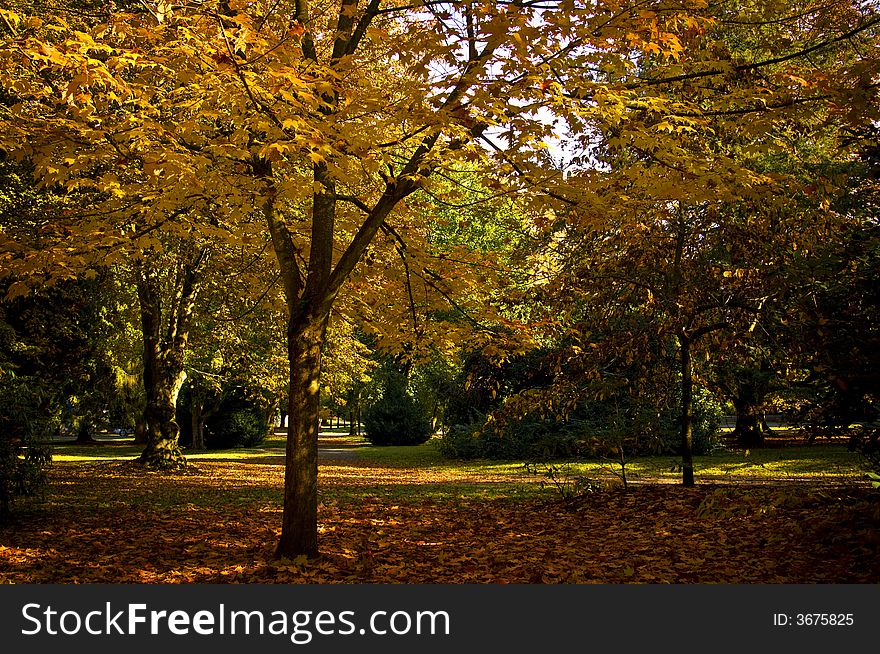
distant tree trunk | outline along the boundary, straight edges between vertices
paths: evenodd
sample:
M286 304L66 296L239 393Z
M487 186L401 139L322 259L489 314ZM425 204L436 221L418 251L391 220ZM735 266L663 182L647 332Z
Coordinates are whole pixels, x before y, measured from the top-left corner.
M165 320L163 320L162 283L163 272L156 266L143 265L139 268L137 282L143 340L143 360L146 401L144 420L147 427L145 448L139 458L140 462L151 468L175 468L184 466L186 462L178 443L180 428L175 418L178 395L186 376L184 365L189 332L189 322L194 306L197 289L197 272L204 257L204 250L189 258L181 257L173 280L167 280L170 287Z
M202 451L206 450L205 437L205 425L204 402L195 398L195 394L193 394L191 409L192 451Z
M758 446L763 444L765 437L770 431L766 423L764 409L764 401L769 391L770 367L765 363L758 369L743 369L737 377L732 399L736 412L736 423L733 433L740 445L747 446Z
M691 356L691 339L685 336L679 336L680 352L681 392L681 440L683 485L687 487L694 486L693 453L693 368Z
M353 404L352 406L349 407L349 436L353 436L357 435L355 419L356 419L356 410Z
M144 445L147 441L147 426L142 411L141 414L135 421L134 434L134 444Z
M759 446L763 444L766 436L771 431L766 423L765 414L761 406L749 401L737 399L733 401L736 411L736 422L733 434L736 438L738 443L744 446Z
M265 406L263 412L265 428L265 434L268 435L274 433L274 420L277 410L277 405L270 404Z
M89 421L84 418L81 418L78 426L76 442L78 444L92 444L97 443L93 437L91 425Z
M442 427L440 412L440 404L439 400L435 399L433 403L431 414L431 424L433 433L437 433Z

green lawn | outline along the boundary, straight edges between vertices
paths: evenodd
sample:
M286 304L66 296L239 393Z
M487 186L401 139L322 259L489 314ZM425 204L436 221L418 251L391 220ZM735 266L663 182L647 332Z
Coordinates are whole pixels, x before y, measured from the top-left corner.
M718 480L785 480L804 479L836 481L864 479L865 469L860 457L842 445L816 444L761 448L746 450L726 450L694 458L696 476ZM439 477L484 476L522 482L526 473L521 461L459 461L446 459L439 453L435 440L420 446L372 446L365 439L340 433L321 437L320 447L329 454L321 461L334 466L333 454L347 461L380 468L429 471ZM60 463L92 462L134 459L142 448L129 440L120 439L92 445L56 444L53 449L53 461ZM284 455L285 436L273 435L257 447L192 453L185 454L190 462L211 461L281 463ZM631 481L674 481L680 477L679 460L674 455L634 458L626 464L627 479ZM573 477L616 477L621 469L617 461L585 460L551 462L567 475Z

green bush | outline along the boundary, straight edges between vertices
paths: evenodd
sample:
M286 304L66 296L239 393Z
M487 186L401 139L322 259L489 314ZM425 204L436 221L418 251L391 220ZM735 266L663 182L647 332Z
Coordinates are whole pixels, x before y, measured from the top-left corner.
M850 434L849 449L858 452L863 458L872 475L872 479L876 484L880 479L876 476L880 474L880 427L872 425L862 425L852 430Z
M627 455L681 455L681 410L677 389L666 398L649 395L627 401L617 417L616 431L626 433ZM692 448L693 455L707 455L720 448L722 444L718 434L723 416L723 409L720 402L707 389L695 388L693 397Z
M404 377L392 374L385 384L382 396L379 400L365 409L362 417L367 439L374 445L417 445L426 442L432 435L431 421L427 413L406 390Z
M45 469L52 459L50 447L36 443L38 438L48 438L55 422L47 414L45 403L38 389L34 389L29 378L18 378L8 371L0 374L0 521L8 517L15 498L37 494L44 488L46 483Z
M534 416L506 417L500 425L483 419L450 427L440 440L439 450L445 457L463 459L477 458L544 461L575 456L617 458L620 446L627 457L662 454L681 454L681 446L679 408L677 404L663 405L649 397L633 398L626 396L610 400L583 403L567 420L540 419ZM710 453L721 445L717 433L722 417L722 407L709 392L697 388L694 398L693 453L699 455Z
M535 460L545 460L578 456L585 453L585 440L579 424L575 421L560 421L527 416L522 418L506 419L501 425L486 421L452 426L440 439L439 450L445 457L462 459Z
M268 434L268 426L264 414L258 407L250 406L225 410L222 406L219 413L209 418L206 424L205 441L207 449L226 449L236 447L253 447L261 443Z
M27 439L20 441L3 436L0 440L0 521L6 519L10 513L12 504L16 497L32 496L43 490L46 483L45 469L51 460L51 451L49 447L33 444Z
M444 457L455 459L470 459L485 458L484 449L484 442L480 437L480 431L484 421L473 422L473 423L453 425L442 435L438 442L438 450Z
M260 444L269 434L270 429L264 408L258 403L253 401L242 387L228 388L223 394L222 399L213 399L208 404L218 407L210 411L205 419L205 445L207 449L228 449L238 447L253 447ZM185 385L178 398L176 421L180 428L180 444L187 447L192 445L193 438L191 416L192 404L191 389Z
M723 417L723 409L721 404L715 396L705 389L697 387L694 391L693 406L693 427L692 448L693 454L698 455L710 454L723 446L718 434ZM681 454L680 417L680 410L677 406L666 408L659 426L663 435L662 442L662 454Z

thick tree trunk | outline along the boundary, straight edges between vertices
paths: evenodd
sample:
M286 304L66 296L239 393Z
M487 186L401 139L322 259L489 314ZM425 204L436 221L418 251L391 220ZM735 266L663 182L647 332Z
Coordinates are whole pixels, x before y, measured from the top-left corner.
M147 406L145 410L145 419L148 425L146 446L139 459L144 464L150 467L166 469L183 467L186 463L178 443L180 428L175 418L177 398L185 377L183 369L164 374L160 380L154 382L151 389L147 391Z
M93 437L91 425L87 419L81 418L77 433L76 444L93 444L97 442Z
M144 266L138 272L137 281L143 339L143 360L146 401L144 420L146 424L146 446L138 460L148 467L166 469L183 467L186 463L178 443L180 430L175 418L178 394L186 377L184 363L188 339L188 324L194 305L197 288L197 272L204 256L203 251L195 254L193 260L181 261L170 293L172 297L167 309L165 322L163 316L161 271L154 267Z
M689 487L694 485L693 452L693 372L691 356L691 340L685 337L680 337L681 399L681 440L683 485Z
M146 404L144 411L144 421L146 425L146 439L145 448L139 458L140 462L150 467L161 468L178 468L186 464L178 445L179 427L175 419L177 397L185 377L182 352L177 357L163 348L160 335L161 325L158 298L147 289L141 289L141 314L144 343L143 355Z
M277 555L292 558L303 555L311 557L318 555L317 529L318 449L320 394L320 379L322 360L322 348L326 335L327 317L301 325L292 320L288 330L288 345L290 372L289 401L289 421L286 452L284 507L282 521L282 532L276 551Z

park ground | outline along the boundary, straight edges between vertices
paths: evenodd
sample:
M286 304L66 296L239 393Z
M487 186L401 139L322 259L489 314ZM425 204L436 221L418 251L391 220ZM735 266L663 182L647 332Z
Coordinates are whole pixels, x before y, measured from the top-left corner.
M615 466L600 461L557 465L554 481L517 463L447 461L433 445L379 448L340 433L325 433L321 438L319 527L322 556L314 560L274 558L273 551L280 530L283 475L283 435L270 438L258 448L190 454L188 468L179 473L146 473L131 463L140 450L130 440L115 438L90 446L56 445L45 496L18 502L12 521L0 527L0 583L18 583L875 583L880 581L880 491L871 487L858 456L839 444L791 442L749 451L733 449L697 459L697 487L680 487L674 456L634 459L627 467L628 490L624 491ZM576 499L562 499L577 481L581 492Z

